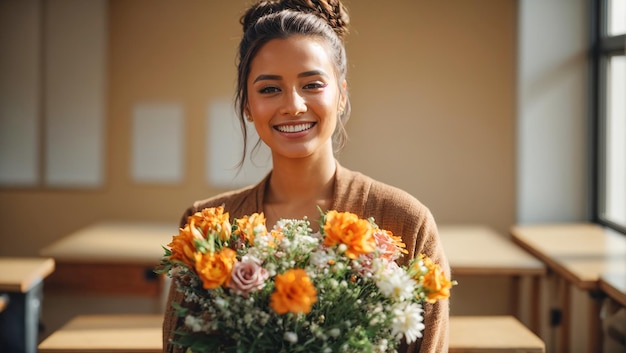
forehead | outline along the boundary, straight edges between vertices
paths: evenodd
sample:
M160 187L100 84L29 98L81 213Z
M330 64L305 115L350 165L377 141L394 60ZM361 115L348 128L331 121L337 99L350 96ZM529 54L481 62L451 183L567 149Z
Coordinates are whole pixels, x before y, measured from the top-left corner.
M316 69L326 71L329 75L334 74L335 70L328 48L322 40L316 37L296 35L287 38L273 39L268 42L261 47L251 62L250 73L249 79L259 74L279 74L299 73Z

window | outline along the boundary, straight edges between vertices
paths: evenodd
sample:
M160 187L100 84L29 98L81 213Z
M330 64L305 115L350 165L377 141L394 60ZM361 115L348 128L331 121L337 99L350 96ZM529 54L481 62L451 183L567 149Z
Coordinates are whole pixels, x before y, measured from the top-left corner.
M595 138L594 217L597 222L620 231L626 234L626 59L625 55L626 33L626 0L594 0L594 15L592 21L593 85L592 89L593 103L592 119L595 127Z

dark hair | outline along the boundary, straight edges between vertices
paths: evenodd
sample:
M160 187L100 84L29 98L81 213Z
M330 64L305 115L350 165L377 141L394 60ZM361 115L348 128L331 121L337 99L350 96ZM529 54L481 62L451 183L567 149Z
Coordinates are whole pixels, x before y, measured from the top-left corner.
M238 63L238 75L236 101L236 106L243 134L244 146L243 155L239 165L243 164L247 148L247 133L245 112L248 102L247 81L250 71L251 62L263 45L273 39L284 39L294 35L314 36L323 40L332 58L340 92L346 97L346 104L340 117L333 139L337 150L343 147L347 138L344 126L350 115L350 105L347 93L340 85L345 80L347 72L347 60L344 43L344 38L348 31L349 17L346 9L340 0L275 0L273 1L260 1L247 10L240 20L244 33L239 46Z

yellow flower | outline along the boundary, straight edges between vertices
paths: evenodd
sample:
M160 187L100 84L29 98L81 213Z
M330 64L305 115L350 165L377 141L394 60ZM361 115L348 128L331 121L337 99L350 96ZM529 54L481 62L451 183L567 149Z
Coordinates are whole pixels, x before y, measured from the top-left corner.
M324 245L329 246L334 246L338 244L345 244L347 247L346 254L349 258L354 259L360 255L370 253L376 249L376 242L373 233L373 228L369 220L361 219L355 214L347 212L338 212L333 210L326 213L326 220L323 228L325 234Z
M188 226L192 232L197 232L199 228L202 233L202 236L206 238L209 231L217 234L222 241L225 241L229 239L231 235L231 225L229 219L229 213L224 211L223 206L217 206L219 207L206 208L188 217Z
M197 274L202 281L204 289L214 289L226 283L229 278L230 278L234 263L237 262L236 257L236 252L229 248L224 248L218 252L209 252L205 254L199 253L195 254L195 266Z
M270 233L272 237L271 238L267 244L273 248L277 246L283 239L284 238L284 234L280 230L272 229Z
M199 239L196 233L190 231L189 227L184 227L186 228L181 228L178 235L173 236L172 241L168 245L171 251L170 261L180 261L187 265L188 267L193 268L195 263L195 256L196 250L194 240Z
M309 277L303 269L291 269L275 277L275 291L271 294L270 301L271 308L278 314L284 314L288 312L299 313L310 313L313 304L317 301L317 292Z
M257 235L260 236L267 234L266 224L266 220L263 213L255 213L247 217L247 215L240 219L236 220L237 225L237 229L234 233L245 239L248 241L250 245L254 245L254 240Z
M450 295L450 290L452 286L452 282L447 278L443 270L440 269L439 265L434 263L431 259L420 254L420 257L423 261L424 266L429 270L422 276L422 283L426 291L426 299L429 303L433 303L441 299L447 299Z

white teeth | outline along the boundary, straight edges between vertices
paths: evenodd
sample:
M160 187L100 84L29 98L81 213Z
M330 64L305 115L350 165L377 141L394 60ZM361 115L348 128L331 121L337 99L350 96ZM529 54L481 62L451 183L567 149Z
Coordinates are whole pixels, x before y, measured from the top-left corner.
M287 125L277 126L276 128L281 132L290 133L294 133L303 131L311 128L314 124L312 123L301 123L303 124L291 125Z

